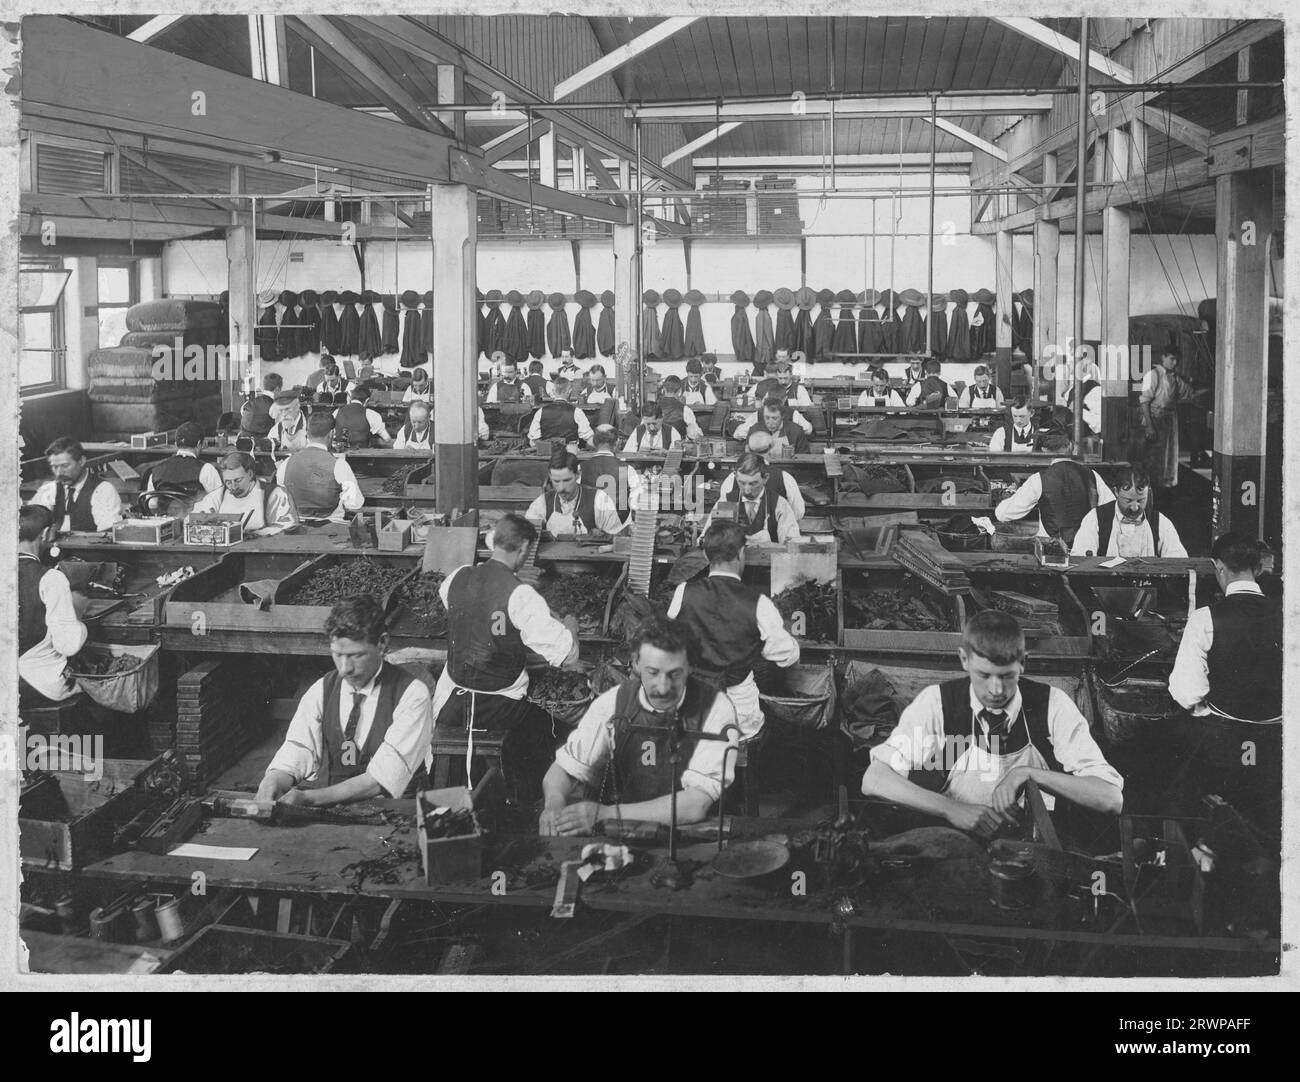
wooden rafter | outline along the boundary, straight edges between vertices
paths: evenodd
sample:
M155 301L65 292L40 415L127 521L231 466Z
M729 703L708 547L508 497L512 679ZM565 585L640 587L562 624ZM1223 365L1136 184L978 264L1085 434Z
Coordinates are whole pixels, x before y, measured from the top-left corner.
M554 87L553 100L558 101L574 93L580 88L613 71L699 20L698 17L671 17L664 19L654 27L560 82Z
M1078 60L1080 47L1079 42L1055 31L1033 18L999 17L991 17L993 21L1067 57ZM1131 70L1112 61L1102 53L1089 49L1089 68L1122 83L1131 83L1136 80Z
M173 26L187 19L189 15L166 15L164 16L155 16L127 35L130 40L142 43L149 42Z

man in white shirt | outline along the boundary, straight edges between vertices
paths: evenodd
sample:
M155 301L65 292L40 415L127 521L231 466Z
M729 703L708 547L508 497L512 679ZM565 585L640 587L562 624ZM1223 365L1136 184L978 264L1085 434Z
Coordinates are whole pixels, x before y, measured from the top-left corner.
M187 498L192 500L220 488L222 483L220 473L212 463L200 461L198 449L203 437L203 429L195 422L186 422L178 427L175 439L177 449L174 455L161 461L148 471L145 491L154 491L161 487L171 490L185 493Z
M389 447L392 443L381 414L366 405L370 394L370 387L366 382L360 382L350 392L349 401L334 412L335 436L341 444L349 449L363 449L373 447Z
M620 518L626 520L625 512L637 506L642 486L642 480L637 470L620 459L615 452L617 444L617 432L611 425L600 425L593 430L592 454L581 463L580 476L582 485L603 491L614 503L619 510Z
M800 645L785 628L783 619L770 598L757 587L743 584L746 537L743 529L734 522L716 522L705 533L702 546L709 561L709 575L678 585L666 614L687 624L699 644L699 653L693 662L696 672L715 686L723 688L736 713L743 740L752 739L765 723L752 667L761 658L786 669L799 662Z
M20 706L29 703L39 705L42 699L56 702L65 700L77 694L77 685L65 676L67 661L81 650L88 637L87 627L78 618L68 580L59 569L45 567L40 560L39 549L41 540L51 532L52 516L47 507L27 505L18 509L17 644Z
M749 433L746 439L746 450L761 456L768 465L767 489L771 495L784 495L790 506L796 521L801 521L806 511L806 504L798 483L792 475L779 467L772 464L768 459L773 446L772 435L763 428ZM718 502L734 502L738 501L736 475L734 471L719 484Z
M903 712L891 737L871 750L871 763L862 780L862 793L931 815L960 830L988 836L1009 822L1027 781L1033 780L1051 802L1053 795L1110 816L1121 813L1123 781L1098 748L1080 711L1067 693L1051 685L1023 679L1025 652L1024 633L1014 616L986 609L967 621L958 654L967 677L927 686Z
M397 433L393 447L398 450L410 449L433 450L433 431L431 421L431 409L427 402L418 399L413 401L408 410L407 419Z
M55 533L107 531L124 517L119 493L108 480L94 477L87 466L85 452L81 443L64 436L51 443L44 452L53 478L39 487L31 502L51 510Z
M378 599L365 595L345 599L334 606L325 624L335 671L315 682L305 693L291 721L286 738L269 765L256 797L259 802L323 807L385 797L401 798L429 749L433 721L429 690L421 678L383 659L387 651L386 615Z
M297 389L293 388L277 395L275 399L276 419L268 437L277 450L293 452L299 450L307 444L306 419L301 410L301 403Z
M335 454L329 449L333 423L327 412L312 414L307 421L307 445L277 464L277 480L288 494L301 520L344 522L347 514L359 510L365 502L353 470L343 454Z
M768 484L769 466L763 457L748 451L738 459L734 475L739 497L737 508L737 521L745 533L749 543L781 543L801 537L798 521L786 497L771 492ZM713 524L716 514L716 505L706 524L706 531Z
M714 406L717 400L714 390L703 378L703 364L697 356L686 360L685 379L681 393L682 402L687 406L701 405Z
M663 418L683 429L685 439L696 440L703 438L703 433L691 408L685 402L682 396L683 387L682 382L677 376L669 375L661 381L658 398L655 404L659 407Z
M932 359L924 362L924 374L922 379L912 384L908 391L906 402L908 406L921 407L929 409L943 409L951 393L949 385L941 377L942 366L939 361Z
M684 432L674 423L665 421L659 404L657 402L643 408L641 422L628 438L623 448L623 452L641 453L666 451L681 444Z
M417 367L412 372L412 380L403 395L403 402L408 403L419 401L427 403L431 402L433 393L432 385L427 371L421 367Z
M857 401L858 407L877 408L904 408L905 404L898 392L890 387L890 379L886 370L882 367L871 369L871 388L862 392Z
M1039 450L1039 431L1033 423L1033 411L1024 397L1018 397L1012 400L1010 409L1011 419L1011 430L1009 434L1005 424L994 431L990 438L988 450L992 452L1033 452Z
M576 455L561 449L552 454L549 465L550 488L537 497L528 507L525 517L536 528L555 536L572 534L579 535L601 532L612 535L620 532L624 525L614 501L605 490L579 484L579 463Z
M808 436L812 431L812 424L797 411L792 411L788 420L786 414L787 407L777 398L769 398L763 401L761 413L750 416L735 431L732 437L739 440L747 438L751 431L764 428L771 434L775 446L790 446L795 454L808 453L809 445Z
M527 383L520 381L517 364L507 359L501 362L501 377L492 383L487 392L485 402L489 404L532 404L534 396Z
M592 438L592 428L584 411L569 400L569 379L557 375L552 385L552 398L538 408L532 419L527 435L531 445L535 447L554 439L562 439L567 443L578 441L589 446Z
M783 350L777 352L776 360L768 366L765 378L756 386L754 394L756 401L762 401L769 397L774 397L790 406L812 406L813 402L807 388L794 382L792 366L787 352Z
M619 401L614 388L608 383L606 371L602 364L597 363L590 366L586 373L586 383L579 393L579 401L583 404L600 405L611 400Z
M244 526L243 533L244 538L269 536L296 528L299 519L293 501L284 487L278 485L262 485L257 477L253 458L245 452L228 452L218 463L223 483L222 487L200 499L193 509L194 514L215 513L241 515Z
M991 372L985 365L979 365L973 371L973 385L964 387L958 399L958 408L994 411L1004 408L1004 401L1001 389L991 384Z
M633 675L595 699L543 778L544 807L538 823L541 836L590 835L597 823L618 818L668 824L672 820L676 779L676 822L686 824L702 821L734 777L734 756L726 752L739 733L734 710L727 696L692 674L692 659L699 651L691 631L681 622L656 615L647 619L633 635ZM675 726L713 738L681 740L681 755L685 768L675 780L668 731Z
M1097 472L1067 457L1056 457L1046 469L1032 475L1012 494L998 504L994 513L998 522L1019 521L1036 510L1039 514L1039 537L1060 537L1071 546L1078 530L1089 511L1114 500L1114 494ZM1061 438L1056 444L1064 456L1072 453L1073 443L1066 438Z
M1172 522L1154 509L1149 475L1140 467L1127 467L1118 474L1114 501L1092 509L1083 518L1070 550L1072 555L1120 556L1130 558L1187 558L1187 553Z

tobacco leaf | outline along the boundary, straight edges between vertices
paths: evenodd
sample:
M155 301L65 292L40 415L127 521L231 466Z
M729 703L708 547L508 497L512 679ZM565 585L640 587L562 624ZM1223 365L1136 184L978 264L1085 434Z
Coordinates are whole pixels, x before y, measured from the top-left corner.
M344 598L364 594L381 599L409 573L404 568L383 566L364 558L334 564L318 570L300 584L285 603L293 605L331 606Z
M797 581L772 599L787 624L791 623L796 613L802 613L804 633L801 637L807 640L830 642L836 641L838 635L836 593L834 584L805 580Z

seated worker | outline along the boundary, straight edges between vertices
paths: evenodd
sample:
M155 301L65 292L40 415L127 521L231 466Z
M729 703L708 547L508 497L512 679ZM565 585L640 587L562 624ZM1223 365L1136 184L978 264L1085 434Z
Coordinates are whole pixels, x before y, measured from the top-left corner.
M703 536L703 549L709 561L709 575L678 585L666 614L688 626L700 649L691 657L695 673L712 685L722 689L734 708L743 741L757 735L765 722L752 669L760 657L785 669L799 662L800 646L784 626L782 617L770 598L760 588L742 583L746 539L744 530L735 522L714 522Z
M748 433L745 449L763 457L768 464L768 476L766 486L769 496L784 496L789 503L797 522L803 519L806 509L805 500L794 477L786 471L772 463L767 457L771 452L773 441L771 435L764 428ZM738 501L736 475L734 470L719 484L718 501Z
M713 389L703 377L703 365L698 357L687 358L685 369L685 380L680 395L685 406L703 405L714 406L718 400Z
M549 463L549 487L529 505L525 517L537 530L544 530L553 536L601 532L612 535L620 532L625 527L613 498L601 489L579 484L579 465L577 456L562 448L552 453Z
M711 384L715 384L723 378L715 353L705 353L700 355L701 367L701 374L705 381Z
M778 350L774 361L767 366L765 378L759 382L755 389L754 396L756 402L774 396L789 406L812 406L813 402L806 388L801 384L795 384L788 350Z
M886 741L871 750L871 760L862 782L863 794L931 815L960 830L988 836L1009 820L1028 779L1037 782L1050 809L1053 795L1111 816L1121 813L1123 780L1098 749L1085 719L1068 693L1049 684L1024 679L1025 643L1022 628L1013 615L986 609L966 621L958 654L967 676L926 686L903 711L896 728Z
M1069 458L1074 449L1073 442L1065 435L1052 435L1045 441L1044 447L1060 454L1046 469L1032 475L1011 495L1001 501L993 513L998 522L1019 521L1037 509L1040 521L1039 536L1061 538L1068 545L1072 545L1081 524L1089 511L1115 500L1114 494L1096 471Z
M552 399L542 404L534 415L527 434L530 444L535 447L555 439L563 439L566 444L578 441L588 446L592 438L592 429L586 415L580 407L573 404L568 398L569 380L563 376L557 376L552 385Z
M524 376L522 381L531 392L534 401L542 401L546 399L548 382L545 376L543 363L539 360L534 360L529 363L528 375Z
M684 437L682 428L676 423L670 422L665 419L659 402L643 407L641 421L628 438L623 448L623 452L640 453L666 451L679 445Z
M86 463L85 451L79 442L66 436L52 442L44 452L53 478L40 486L31 502L51 510L55 533L107 531L124 517L119 493L109 480L93 476Z
M360 386L364 384L370 387L375 384L386 389L386 374L381 372L373 362L373 358L363 355L361 359L365 362L358 366L356 370L356 377L348 382L347 389L349 395Z
M507 358L501 362L501 374L499 379L493 381L488 389L485 402L489 404L531 404L536 397L529 384L519 378L518 366ZM540 376L540 362L533 362L539 365L538 375Z
M277 412L277 417L268 437L277 450L296 451L306 445L306 418L302 412L298 389L292 388L277 394L274 401Z
M626 522L628 509L635 507L642 487L641 477L637 470L621 460L615 452L618 436L617 431L610 425L601 425L594 428L592 441L593 453L581 463L580 476L582 485L602 491L613 501L622 521Z
M403 403L408 403L419 401L426 403L431 402L433 394L433 387L427 371L422 367L413 368L411 381L403 395Z
M549 397L570 402L577 402L582 374L570 355L565 354L556 370L552 373L550 382L546 386L546 391Z
M750 541L780 543L801 537L799 523L785 495L773 495L768 489L769 466L763 456L747 451L738 459L734 475L738 495L737 520ZM716 505L706 524L706 529L713 524L716 512Z
M1034 421L1034 411L1023 396L1016 396L1009 405L1010 425L1005 422L994 430L990 438L988 450L992 452L1032 452L1041 450L1041 434ZM1010 441L1008 444L1008 428L1010 428Z
M465 565L450 572L438 589L448 614L447 661L435 688L433 708L436 729L465 731L469 718L474 730L507 731L502 749L504 773L515 800L536 799L540 780L554 753L547 715L527 699L529 677L526 662L530 649L555 668L576 668L579 655L576 618L557 619L537 591L516 577L538 532L524 517L510 512L497 521L490 538L491 554L485 563Z
M617 401L618 397L614 387L609 383L605 369L601 364L597 363L590 366L586 373L586 380L579 393L578 399L581 404L600 405L612 400Z
M908 362L903 374L905 382L904 396L909 396L913 387L923 381L926 375L924 368L924 357L911 357Z
M202 497L193 508L194 514L215 513L241 515L244 523L243 534L245 538L271 536L297 527L298 514L292 499L284 487L278 484L263 484L258 480L253 456L235 450L224 455L217 463L223 482L223 487Z
M203 429L196 422L186 422L177 427L175 439L177 450L174 455L159 462L148 471L144 491L154 491L160 488L183 492L190 501L222 487L221 474L212 463L200 461L198 448L203 438Z
M337 375L337 369L333 357L327 353L321 353L318 368L307 376L305 383L306 388L314 395L329 376L331 367L335 368L335 375Z
M941 377L941 363L937 360L931 359L924 362L924 377L910 386L906 399L906 405L932 409L942 409L951 394L950 386Z
M334 670L315 682L302 697L290 723L285 741L272 759L256 794L257 802L324 807L384 797L401 798L429 750L432 730L431 700L427 686L418 676L384 659L388 646L386 615L378 599L363 594L335 603L325 624Z
M898 392L890 387L890 378L887 371L882 366L870 370L871 388L862 392L857 401L858 407L889 408L902 408L906 405Z
M1133 466L1121 470L1117 476L1113 501L1089 510L1081 522L1071 547L1071 555L1089 555L1135 557L1187 558L1187 553L1172 522L1154 509L1150 479L1144 468Z
M337 364L331 363L323 366L324 376L316 388L315 398L317 402L328 404L333 403L338 395L346 393L344 381Z
M673 423L684 431L684 438L690 440L702 439L703 434L689 405L685 404L682 396L682 382L677 376L668 376L661 382L659 396L656 404L660 407L664 421Z
M1195 716L1213 716L1234 720L1260 723L1281 721L1283 669L1283 611L1279 600L1265 596L1256 581L1261 565L1259 543L1249 535L1230 533L1218 537L1210 550L1216 578L1223 596L1213 604L1197 608L1187 620L1169 681L1170 696Z
M433 431L431 421L431 407L426 400L417 399L412 401L407 413L407 418L397 434L393 445L394 449L416 449L433 450Z
M329 448L334 424L327 412L312 413L307 420L307 443L302 449L279 461L277 468L277 480L288 494L297 513L304 520L345 521L347 514L359 510L365 503L353 471L344 454L335 455Z
M267 437L274 424L273 408L275 404L275 398L283 388L283 378L279 373L273 372L263 376L261 390L247 399L241 408L239 434L241 438L262 439Z
M958 398L958 409L998 410L1004 408L1004 399L1000 389L992 385L991 374L987 366L978 364L973 373L973 384L964 388Z
M734 431L733 439L745 439L755 428L764 429L771 435L775 448L789 446L795 454L805 454L809 452L808 436L812 426L797 411L787 415L787 408L780 399L770 397L764 400L761 411L762 423L758 424L758 415L749 418Z
M700 655L692 635L685 623L656 615L645 620L633 635L633 675L597 697L560 750L542 782L544 801L538 832L544 836L591 834L596 824L613 818L667 823L671 820L673 771L666 729L676 723L687 732L705 732L724 739L680 741L682 768L676 797L676 821L681 825L702 821L733 779L735 756L724 753L736 739L735 711L726 695L692 673L691 659Z
M334 417L335 439L342 446L351 450L363 449L371 447L388 447L392 444L382 417L377 411L367 408L366 403L370 394L370 386L363 381L353 387L347 403L335 411Z
M43 700L59 702L78 694L77 685L66 675L67 661L81 650L88 637L87 628L78 617L68 579L62 571L44 566L40 556L40 544L51 532L53 519L49 508L30 503L19 508L18 514L17 639L20 705L40 705Z

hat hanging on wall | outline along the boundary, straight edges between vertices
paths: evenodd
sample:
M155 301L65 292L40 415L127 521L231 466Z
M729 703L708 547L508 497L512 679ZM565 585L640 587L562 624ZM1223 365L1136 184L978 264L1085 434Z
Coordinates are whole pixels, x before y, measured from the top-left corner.
M349 290L345 290L339 296L339 302L345 305L355 305L360 301L360 297L355 291Z
M524 296L519 290L510 290L506 295L505 299L508 304L513 307L522 307L524 303Z
M326 290L321 295L320 301L324 305L332 305L339 302L339 293L334 290Z
M287 307L291 307L298 304L298 295L291 291L285 290L280 293L278 298L279 302Z
M615 304L615 293L611 290L604 290L600 296L600 302L605 307L613 307Z
M407 308L417 308L420 303L420 296L416 291L408 289L402 292L400 299L403 306Z
M564 309L566 302L565 294L558 292L553 292L548 296L547 301L551 308L558 311Z
M732 304L738 307L746 307L751 302L748 294L741 290L735 290L730 298Z
M795 305L795 295L793 291L784 287L779 287L774 290L772 295L775 302L778 307L784 310L791 310Z
M774 299L773 292L765 289L760 289L754 294L753 303L756 308L764 308L768 307L773 303Z
M820 289L816 295L818 304L824 307L834 304L836 295L834 291L830 289Z
M275 304L280 294L275 289L266 289L258 292L257 297L257 303L259 307L265 308Z
M954 289L949 291L948 297L950 301L959 305L964 305L968 304L970 299L968 293L963 289Z
M972 293L972 298L976 303L985 305L994 304L996 299L995 294L986 288L982 288Z
M301 292L299 300L301 304L308 306L317 306L320 302L319 296L315 290L307 289Z
M875 288L865 290L859 294L859 303L866 307L875 308L880 302L880 293Z
M533 289L525 296L525 302L530 309L539 309L545 301L545 296L541 290Z
M900 294L898 298L902 304L908 307L922 307L926 302L926 298L922 293L915 289L904 289Z
M684 295L684 301L689 306L696 306L706 303L706 298L703 292L698 289L692 288L686 291Z
M795 301L798 307L804 311L810 311L816 302L816 295L812 289L806 286L803 286L795 292Z
M662 299L665 304L674 307L679 306L682 302L683 298L681 292L674 288L668 288L663 291Z
M655 289L646 289L643 294L643 303L649 307L657 307L661 302L660 294Z
M499 305L503 300L503 295L501 290L497 289L490 289L487 293L486 297L488 304L495 304Z
M575 294L575 300L584 308L591 308L595 306L597 302L597 298L591 291L584 289L580 289Z
M930 306L930 310L934 312L945 312L949 299L947 294L943 293L936 293L931 295Z

